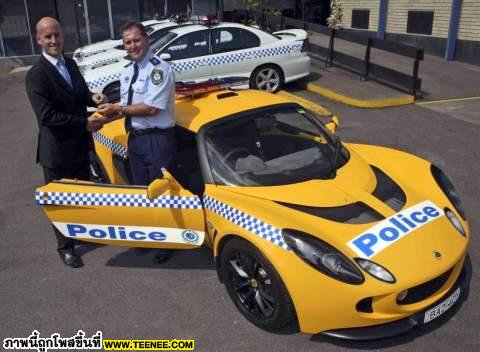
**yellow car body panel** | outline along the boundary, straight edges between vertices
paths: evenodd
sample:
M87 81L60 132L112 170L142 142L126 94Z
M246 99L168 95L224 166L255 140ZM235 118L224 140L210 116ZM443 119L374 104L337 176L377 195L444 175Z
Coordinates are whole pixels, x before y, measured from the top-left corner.
M191 249L202 246L205 226L202 207L199 198L184 189L168 190L159 198L150 200L147 195L147 187L137 186L110 186L83 181L67 180L62 180L38 188L36 193L37 203L42 204L47 217L64 235L90 242L119 246L153 248ZM180 231L189 231L198 237L195 241L182 239ZM141 232L137 233L128 230L133 226ZM170 203L178 203L173 207L164 207ZM153 233L153 240L148 236ZM182 202L187 206L182 208Z

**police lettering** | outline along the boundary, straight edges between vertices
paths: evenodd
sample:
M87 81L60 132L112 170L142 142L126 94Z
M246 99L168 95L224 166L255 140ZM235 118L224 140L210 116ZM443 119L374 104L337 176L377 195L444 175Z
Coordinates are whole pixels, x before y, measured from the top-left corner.
M433 220L441 216L442 214L441 210L429 201L427 201L410 208L387 219L350 241L349 246L360 255L366 257L370 257L382 250L405 235Z
M79 224L67 224L68 236L71 237L75 237L83 235L87 235L94 239L119 240L128 240L141 241L145 240L150 241L165 241L167 238L166 234L158 231L146 232L139 230L133 230L127 231L123 226L109 226L105 229L99 228L88 228Z

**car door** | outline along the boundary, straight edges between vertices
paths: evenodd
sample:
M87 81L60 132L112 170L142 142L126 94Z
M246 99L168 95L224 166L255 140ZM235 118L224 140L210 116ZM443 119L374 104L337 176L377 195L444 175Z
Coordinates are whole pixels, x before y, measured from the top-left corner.
M253 32L239 28L232 28L227 27L223 28L216 28L212 30L211 38L212 54L211 61L213 75L218 78L232 76L236 76L249 78L253 70L260 65L261 59L257 52L259 52L260 40Z
M211 78L212 73L210 64L209 63L209 30L199 30L201 31L190 32L179 37L160 50L159 54L166 53L170 54L172 66L175 72L176 77L176 81L202 81Z
M204 241L205 233L205 225L203 207L199 197L184 189L170 175L168 188L158 196L152 196L152 184L148 187L142 186L108 185L76 180L62 180L53 182L41 187L36 190L36 203L42 207L50 221L64 236L90 242L121 246L159 248L191 249L201 246Z

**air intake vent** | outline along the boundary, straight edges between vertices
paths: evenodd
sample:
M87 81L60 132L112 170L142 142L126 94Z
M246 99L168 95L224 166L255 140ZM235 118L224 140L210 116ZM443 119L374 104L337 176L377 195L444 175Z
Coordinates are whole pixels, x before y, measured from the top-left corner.
M277 202L280 204L287 207L303 212L333 221L352 224L364 224L379 221L384 219L383 216L363 203L359 202L343 206L335 207L312 207L286 203Z
M238 94L234 92L225 92L227 93L222 93L217 95L217 98L218 100L227 98L235 96L238 96Z
M403 191L394 181L383 172L379 169L374 166L370 166L374 172L377 179L377 185L372 195L379 199L396 211L400 211L403 207L405 205L406 199L405 193Z

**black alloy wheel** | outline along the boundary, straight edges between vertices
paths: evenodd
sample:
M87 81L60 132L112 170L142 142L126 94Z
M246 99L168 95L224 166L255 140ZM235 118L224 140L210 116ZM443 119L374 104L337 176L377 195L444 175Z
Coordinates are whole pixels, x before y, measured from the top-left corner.
M226 244L221 253L221 266L222 276L229 295L241 313L251 322L262 329L275 330L285 326L296 318L295 312L288 292L278 274L266 258L252 245L246 241L239 239L233 239Z

